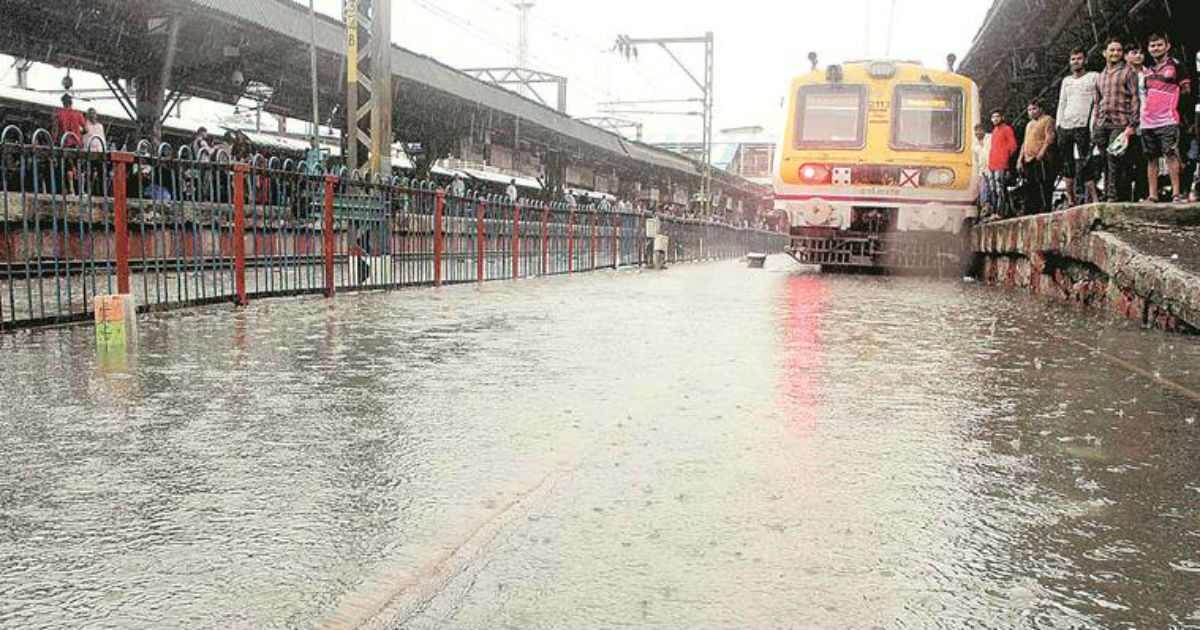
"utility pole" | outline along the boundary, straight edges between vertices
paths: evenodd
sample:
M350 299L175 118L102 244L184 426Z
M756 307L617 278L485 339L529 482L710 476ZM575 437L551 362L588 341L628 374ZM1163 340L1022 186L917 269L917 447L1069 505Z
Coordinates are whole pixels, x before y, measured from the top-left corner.
M699 114L703 121L701 157L701 195L705 214L711 214L712 190L712 159L714 92L713 87L714 49L714 34L708 31L704 36L696 37L666 38L632 38L623 35L618 37L613 50L618 52L627 60L636 61L639 55L637 46L645 44L657 45L674 61L700 90L702 107ZM703 80L697 78L696 74L684 64L671 48L672 45L698 45L704 46L704 57ZM608 113L637 114L647 114L694 115L694 112L675 112L624 110L608 110ZM683 103L694 102L698 99L677 99L656 101Z
M345 141L347 166L353 170L365 164L371 172L391 175L391 157L393 105L391 61L391 0L344 0L344 15L347 28L346 115Z
M316 15L314 5L314 0L309 0L310 24L310 52L312 123L311 147L314 152L319 150L319 95L317 61L315 35Z
M513 6L518 9L519 13L518 52L517 67L522 68L528 68L528 63L529 38L528 23L529 12L534 6L534 2L526 0L522 0L513 3Z
M516 62L516 69L527 69L529 65L529 33L528 26L529 12L535 4L528 0L520 0L512 4L519 11L518 29L518 52ZM517 92L523 96L527 96L531 93L536 94L532 87L527 85L517 85Z

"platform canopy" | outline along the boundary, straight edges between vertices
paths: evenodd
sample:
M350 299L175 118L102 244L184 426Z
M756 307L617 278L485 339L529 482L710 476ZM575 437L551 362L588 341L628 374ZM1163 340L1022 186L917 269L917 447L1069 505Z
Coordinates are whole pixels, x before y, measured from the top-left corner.
M1200 3L1196 0L995 0L967 55L960 64L960 71L979 82L986 109L1002 109L1019 122L1029 101L1040 97L1052 110L1056 105L1060 79L1068 73L1068 59L1071 49L1082 48L1089 51L1089 66L1097 71L1104 66L1100 51L1109 37L1118 37L1125 41L1144 42L1151 33L1163 32L1169 35L1174 45L1173 55L1195 71L1195 53L1200 47Z

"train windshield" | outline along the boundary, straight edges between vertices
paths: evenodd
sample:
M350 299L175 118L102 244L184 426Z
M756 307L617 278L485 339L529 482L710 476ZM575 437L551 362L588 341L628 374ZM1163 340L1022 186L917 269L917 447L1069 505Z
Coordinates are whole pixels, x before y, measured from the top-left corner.
M939 86L907 86L897 86L894 100L896 111L893 120L893 144L896 149L961 152L963 146L964 92L959 88Z
M797 127L795 135L795 148L857 148L862 146L864 138L864 128L866 91L864 86L847 85L802 86L797 97Z

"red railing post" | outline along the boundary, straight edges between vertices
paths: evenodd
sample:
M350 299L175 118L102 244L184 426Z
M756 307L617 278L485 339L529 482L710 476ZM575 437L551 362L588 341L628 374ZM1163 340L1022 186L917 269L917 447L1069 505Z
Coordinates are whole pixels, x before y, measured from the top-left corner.
M597 267L598 247L598 215L594 210L592 216L592 236L590 269L594 271Z
M443 220L444 203L446 194L444 189L438 189L435 194L434 231L434 286L441 286L442 278L443 228L442 224Z
M513 277L515 279L520 278L520 271L519 267L520 257L520 219L521 207L519 203L514 203L513 208L513 226L512 249Z
M128 165L133 163L134 154L122 152L112 153L113 171L114 222L118 294L127 294L131 293L130 282L129 248L127 211L127 185Z
M478 203L477 214L477 281L482 283L485 279L485 263L486 242L487 236L486 231L485 216L486 202L481 198Z
M327 297L333 297L335 293L335 265L334 261L336 242L334 227L334 192L338 179L334 177L326 177L325 182L325 195L323 216L324 222L323 238L324 242L325 284L325 293Z
M639 246L637 247L638 255L637 263L640 265L645 264L646 241L648 240L646 226L646 215L643 210L639 215L638 226L638 232L635 236L635 241Z
M547 206L543 206L542 221L542 275L549 275L549 269L548 265L549 257L549 234L548 230L549 210Z
M619 222L620 214L616 212L613 212L612 217L612 234L613 270L619 269L620 265L619 238Z
M568 273L574 273L574 238L575 216L574 210L573 209L569 211L568 218Z
M233 246L235 262L235 272L236 304L240 306L246 306L248 302L245 271L245 244L244 240L245 228L245 186L247 173L249 169L246 164L236 164L232 167L234 171L233 184L234 216L233 229Z

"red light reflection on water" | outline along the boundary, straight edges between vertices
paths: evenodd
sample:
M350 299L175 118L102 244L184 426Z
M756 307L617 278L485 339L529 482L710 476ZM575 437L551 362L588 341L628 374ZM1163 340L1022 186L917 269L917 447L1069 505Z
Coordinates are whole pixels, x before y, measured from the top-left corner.
M782 394L785 416L790 424L805 432L815 428L820 397L821 380L824 355L819 335L821 325L825 311L825 287L823 279L819 277L804 276L789 278L783 297L785 302L783 339L785 352L783 368Z

